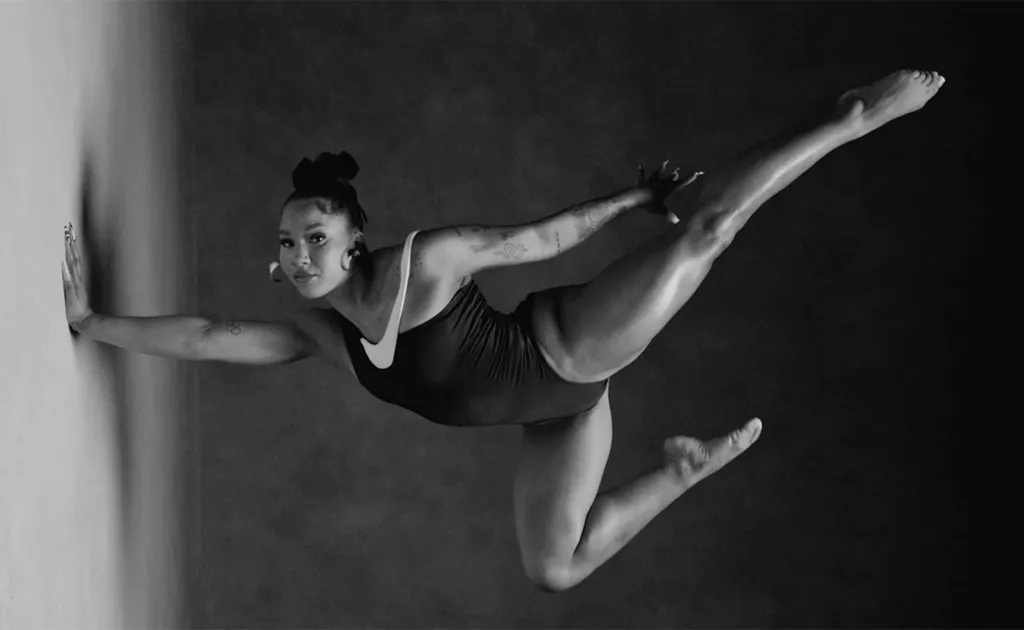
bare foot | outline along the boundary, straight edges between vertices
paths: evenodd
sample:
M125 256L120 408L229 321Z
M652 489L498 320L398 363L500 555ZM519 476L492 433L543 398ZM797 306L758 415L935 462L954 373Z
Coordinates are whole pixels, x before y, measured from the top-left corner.
M670 469L677 474L686 487L692 486L721 468L743 452L758 439L763 425L759 419L754 418L741 428L724 437L711 440L705 442L691 437L679 436L668 438L664 443L665 460Z
M901 70L869 85L860 87L844 93L839 100L839 107L845 119L855 126L861 135L865 134L900 116L919 110L935 95L945 82L945 78L936 72L913 70Z

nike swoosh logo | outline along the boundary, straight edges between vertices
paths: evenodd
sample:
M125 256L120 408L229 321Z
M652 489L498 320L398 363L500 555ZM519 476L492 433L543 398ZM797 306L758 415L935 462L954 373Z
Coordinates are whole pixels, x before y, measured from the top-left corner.
M394 357L407 288L411 255L411 243L418 230L409 235L406 242L401 263L401 270L402 278L397 298L393 308L392 314L383 337L378 344L372 344L362 337L361 342L367 357L373 365L379 369L388 369L393 363Z

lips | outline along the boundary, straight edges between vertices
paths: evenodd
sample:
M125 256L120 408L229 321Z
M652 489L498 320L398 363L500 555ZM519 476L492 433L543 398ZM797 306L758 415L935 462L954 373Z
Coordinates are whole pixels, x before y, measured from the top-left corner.
M316 275L309 274L304 272L299 272L293 275L293 279L297 282L308 282L316 277Z

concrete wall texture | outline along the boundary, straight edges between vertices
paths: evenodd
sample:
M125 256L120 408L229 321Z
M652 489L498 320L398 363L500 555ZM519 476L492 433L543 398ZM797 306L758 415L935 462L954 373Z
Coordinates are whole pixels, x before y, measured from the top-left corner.
M174 16L169 7L108 3L7 3L0 7L0 183L4 229L0 233L0 284L5 286L0 344L3 372L0 381L0 629L61 628L173 627L182 624L184 557L182 447L187 389L179 366L170 361L122 353L73 336L66 323L57 275L63 254L62 224L72 220L91 260L86 272L95 288L92 299L95 310L146 315L183 309L178 218L177 143Z

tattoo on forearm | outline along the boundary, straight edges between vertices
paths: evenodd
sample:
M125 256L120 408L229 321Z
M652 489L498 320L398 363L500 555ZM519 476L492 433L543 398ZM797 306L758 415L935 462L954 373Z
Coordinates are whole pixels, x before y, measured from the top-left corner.
M226 327L229 332L234 335L239 335L243 331L241 326L238 322L232 321L226 322Z
M529 251L524 245L506 241L500 250L494 253L494 255L505 260L518 260L524 257L524 252Z
M587 201L568 208L535 223L544 241L549 247L552 232L554 236L556 255L562 255L562 236L566 236L567 249L575 246L588 238L624 211L641 206L646 200L633 189L629 189L601 198Z
M572 215L575 219L576 226L579 240L585 240L591 236L608 221L615 216L615 212L609 204L604 202L595 203L591 202L587 202L572 210Z

